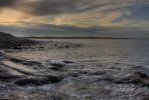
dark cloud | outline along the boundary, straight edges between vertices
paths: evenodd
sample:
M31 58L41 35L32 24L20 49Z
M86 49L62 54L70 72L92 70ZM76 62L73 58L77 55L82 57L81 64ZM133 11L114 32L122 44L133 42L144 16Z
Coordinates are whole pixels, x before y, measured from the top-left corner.
M110 7L105 7L108 9L103 9L105 12L106 10L109 11L114 10L121 9L121 6L118 6L125 3L131 5L131 3L134 4L141 4L136 2L139 0L134 0L134 2L130 2L129 0L123 1L118 1L112 0L108 1L100 0L0 0L0 8L8 7L9 8L17 10L33 15L41 16L46 15L57 14L66 13L70 13L79 12L88 11L99 8L107 6L108 6ZM112 9L110 6L113 6ZM123 5L122 8L125 8Z
M83 1L85 0L79 1L81 0L25 0L27 1L23 0L0 0L0 8L6 7L17 10L30 14L35 15L41 16L44 15L58 14L65 13L70 13L86 11L97 8L101 6L103 6L106 4L101 4L93 3L98 0L91 1L93 0L87 0Z
M75 3L74 0L69 1L71 0L44 0L28 1L23 1L19 0L14 9L22 11L30 14L37 15L44 15L53 14L57 14L65 12L70 10L70 8L74 8Z
M54 14L69 13L79 12L86 11L98 8L99 7L107 5L106 4L94 3L94 2L99 0L93 0L95 1L90 0L84 0L86 1L82 0L83 1L77 0L34 0L36 1L28 2L20 2L18 6L17 4L17 9L18 9L27 13L29 13L35 15L49 15Z
M58 14L68 12L70 12L76 8L79 2L78 1L80 0L25 0L27 1L23 0L0 0L0 8L9 8L20 11L30 14L35 15L43 15Z
M0 8L5 7L12 7L15 3L17 0L0 0Z

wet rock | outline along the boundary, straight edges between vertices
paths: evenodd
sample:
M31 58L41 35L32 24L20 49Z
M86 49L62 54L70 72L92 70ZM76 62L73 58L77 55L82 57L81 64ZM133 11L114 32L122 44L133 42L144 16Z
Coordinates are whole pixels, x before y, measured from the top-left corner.
M17 76L5 74L0 74L0 80L2 80L5 79L3 80L14 78L18 77Z
M18 63L29 66L39 65L38 66L42 67L42 63L37 61L30 61L22 59L20 59L8 56L5 56L7 59L13 62Z
M12 49L19 50L23 49L21 48L23 47L15 46L17 47L12 47Z
M68 76L77 77L79 76L79 73L69 73Z
M55 62L50 64L52 66L63 68L65 65L65 64Z
M129 84L127 83L142 85L140 86L145 86L149 87L149 77L144 73L140 72L137 72L133 73L129 75L125 76L121 78L117 78L114 82L116 83L123 84Z
M112 82L114 79L110 76L106 75L101 79L108 82Z
M3 98L0 100L17 100L14 98Z
M46 75L46 76L50 81L50 83L56 83L60 82L65 78L62 76L58 76Z
M125 77L115 79L114 82L114 83L123 84L131 83L132 82L130 76L123 76Z
M36 41L30 40L29 39L16 37L8 33L0 32L0 49L13 49L18 50L22 49L22 46L26 46L33 45L35 42L36 44Z
M41 66L43 65L39 62L35 61L25 61L21 63L25 65L32 66L37 65Z
M96 75L95 76L101 75L105 75L107 73L104 71L97 71L95 72L84 70L85 71L81 70L78 72L81 74L92 76Z
M73 46L78 47L82 47L82 45L80 44L76 44Z
M14 82L16 84L20 86L24 86L29 85L39 86L47 84L51 83L50 82L50 80L49 79L45 77L39 78L35 77L37 78L33 77L35 78L27 78L18 80Z
M75 62L69 61L62 61L67 64L73 63Z
M4 56L5 55L1 52L0 51L0 56Z
M89 72L85 70L79 70L80 75L81 74L85 74L86 76Z
M66 44L65 48L69 48L71 46L67 45Z
M52 93L51 92L48 96L48 99L46 100L71 100L73 98L70 98L68 94L59 92L54 93L56 92Z
M62 71L62 69L63 68L59 67L53 66L55 67L50 67L51 70L58 71Z
M20 86L27 86L31 85L36 86L40 86L52 83L58 83L59 82L64 78L55 76L48 75L44 77L36 77L21 79L14 82L14 83Z
M109 75L107 74L103 76L98 78L96 81L96 82L105 81L111 83L112 83L114 79L112 75Z
M55 63L57 62L49 64L53 67L50 67L51 70L58 71L62 71L64 66L65 66L65 64L59 63Z
M148 96L145 96L141 99L144 100L149 100L149 94Z
M0 81L9 82L10 82L16 79L20 78L20 76L8 74L6 73L1 73L0 76Z
M134 72L132 76L143 79L148 79L149 78L145 73L139 72L135 72L135 74Z
M6 67L2 65L0 65L0 82L12 82L12 81L21 77L22 77L22 76L9 73L9 70L8 70L2 67Z
M53 99L50 100L64 100L63 97L57 96L53 96L49 97Z
M88 74L93 75L97 75L98 76L99 75L103 75L107 73L104 71L98 71L96 72L91 72Z
M6 56L7 59L13 62L17 63L21 63L25 60L14 58L15 57Z

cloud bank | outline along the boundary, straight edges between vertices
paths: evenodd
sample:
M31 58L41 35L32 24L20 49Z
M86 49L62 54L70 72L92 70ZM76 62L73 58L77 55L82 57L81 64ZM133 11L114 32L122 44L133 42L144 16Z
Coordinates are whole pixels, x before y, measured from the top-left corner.
M121 27L121 28L125 29L130 28L136 30L136 32L149 31L148 26L149 28L149 0L0 0L0 25L4 25L5 27L9 26L20 27L24 27L24 29L29 25L37 25L35 26L49 25L49 29L52 25L67 26L71 26L75 27L86 28L90 29L94 27L101 29L102 27L106 28L108 27L113 33L112 29ZM38 28L43 31L44 31L43 28ZM80 31L78 28L76 30ZM123 31L125 30L120 30Z

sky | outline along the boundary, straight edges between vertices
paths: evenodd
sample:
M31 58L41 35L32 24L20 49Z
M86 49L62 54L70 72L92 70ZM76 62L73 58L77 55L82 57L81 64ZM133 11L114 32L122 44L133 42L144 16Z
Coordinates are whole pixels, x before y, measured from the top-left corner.
M72 36L85 36L114 37L149 37L149 0L0 0L0 31L11 33L17 36Z

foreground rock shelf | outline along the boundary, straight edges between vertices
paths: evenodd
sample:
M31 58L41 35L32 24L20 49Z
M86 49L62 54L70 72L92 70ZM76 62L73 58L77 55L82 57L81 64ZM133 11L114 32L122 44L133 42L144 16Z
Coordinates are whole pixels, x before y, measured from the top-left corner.
M149 77L148 73L149 69L142 66L138 67L134 67L134 65L115 64L111 63L106 66L103 64L97 65L96 63L95 65L91 64L91 65L75 62L70 61L66 61L56 62L52 61L45 64L37 61L32 61L30 60L12 57L2 53L0 53L2 59L0 61L0 84L1 82L0 89L1 93L0 94L0 98L2 95L4 99L13 98L16 100L25 100L26 98L36 100L48 100L49 98L52 100L54 99L59 100L84 100L97 99L101 98L104 100L111 100L109 99L118 100L115 98L124 98L130 99L141 98L137 100L148 100L149 93L148 89L149 87L148 83ZM71 95L74 93L79 95ZM11 61L11 64L7 63ZM140 94L137 97L136 94ZM129 94L129 98L128 97Z

